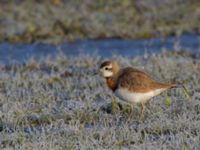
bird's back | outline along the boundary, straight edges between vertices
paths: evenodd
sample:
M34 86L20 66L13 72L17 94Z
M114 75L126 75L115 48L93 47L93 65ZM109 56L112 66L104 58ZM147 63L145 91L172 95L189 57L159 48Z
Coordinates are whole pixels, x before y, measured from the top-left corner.
M154 90L164 88L162 89L167 89L172 87L176 85L170 84L169 84L158 82L156 81L152 78L146 73L137 69L129 67L128 67L121 70L118 79L118 87L125 88L130 91L134 92L138 92L143 93L148 92Z

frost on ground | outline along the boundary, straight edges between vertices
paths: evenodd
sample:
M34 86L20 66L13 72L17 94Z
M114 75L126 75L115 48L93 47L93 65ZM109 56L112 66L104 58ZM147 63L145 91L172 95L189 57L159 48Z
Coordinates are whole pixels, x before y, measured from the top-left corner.
M154 98L151 102L145 114L145 120L140 122L139 118L140 108L135 106L134 114L129 115L130 110L130 106L126 104L118 105L118 100L106 86L103 78L95 73L99 65L104 60L99 56L93 55L89 56L84 54L76 57L68 57L63 55L59 55L53 60L48 58L38 61L31 59L26 64L4 65L0 65L0 149L8 148L19 149L118 149L199 149L200 137L200 61L189 56L167 53L130 58L118 56L113 56L112 59L116 60L123 66L132 66L144 70L152 75L155 79L166 82L184 83L191 97L187 97L183 89L172 89Z

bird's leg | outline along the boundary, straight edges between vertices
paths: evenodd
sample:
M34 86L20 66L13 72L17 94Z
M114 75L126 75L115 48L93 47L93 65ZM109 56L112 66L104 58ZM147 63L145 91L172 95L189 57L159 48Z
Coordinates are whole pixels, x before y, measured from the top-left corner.
M148 108L150 107L150 102L150 101L152 101L150 99L146 102L145 102L144 106L145 104L145 110L147 107L148 110L152 110Z
M134 111L134 105L132 104L130 104L130 110L128 114L128 118L131 119L133 115Z
M143 103L141 103L141 114L140 119L141 121L144 117L145 108L145 104Z
M150 98L145 104L147 107L150 105Z
M134 106L135 105L131 104L131 113L135 112L134 111Z
M134 109L133 107L135 106L133 104L129 105L131 106L130 113L132 116Z
M133 107L135 106L132 104L128 104L130 105L126 105L131 107L126 107L126 111L129 119L132 118L134 109Z

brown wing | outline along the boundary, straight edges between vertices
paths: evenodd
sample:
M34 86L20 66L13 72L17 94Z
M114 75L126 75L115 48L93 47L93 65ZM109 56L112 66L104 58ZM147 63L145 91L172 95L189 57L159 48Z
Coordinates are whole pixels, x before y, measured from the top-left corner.
M160 83L154 80L147 74L137 69L131 68L130 67L122 70L120 76L119 74L118 82L118 86L121 87L128 88L128 90L135 92L146 92L150 91L154 89L165 88L170 88L174 85L170 84L168 84Z

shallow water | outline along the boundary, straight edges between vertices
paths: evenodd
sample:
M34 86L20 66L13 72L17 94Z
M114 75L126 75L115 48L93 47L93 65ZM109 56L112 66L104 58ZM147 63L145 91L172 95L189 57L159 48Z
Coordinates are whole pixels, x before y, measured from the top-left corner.
M115 54L119 54L123 56L132 56L141 55L147 52L149 53L160 52L164 49L169 50L179 50L183 49L195 52L200 52L200 35L190 34L185 34L178 37L156 38L141 40L130 40L114 39L92 40L78 40L72 43L66 43L58 46L54 45L46 44L42 43L24 44L23 43L19 44L13 44L6 42L0 44L0 63L4 64L13 63L17 63L15 62L22 63L28 59L32 57L36 58L36 59L48 56L54 56L61 51L65 54L69 56L75 56L82 53L87 54L92 54L97 53L103 57L109 57Z

